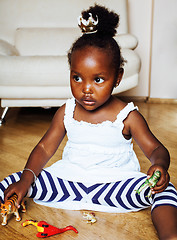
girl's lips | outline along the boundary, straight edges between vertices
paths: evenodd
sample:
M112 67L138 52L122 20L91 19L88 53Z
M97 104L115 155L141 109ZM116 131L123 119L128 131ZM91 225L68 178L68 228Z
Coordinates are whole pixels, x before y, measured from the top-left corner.
M95 101L91 99L83 99L83 103L86 105L87 105L91 106L95 104Z

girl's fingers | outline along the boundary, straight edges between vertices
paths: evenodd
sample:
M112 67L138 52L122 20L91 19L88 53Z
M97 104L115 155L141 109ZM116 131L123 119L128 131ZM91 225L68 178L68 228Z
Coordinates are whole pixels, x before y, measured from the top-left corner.
M159 193L165 190L169 183L170 178L168 173L162 166L156 165L152 165L149 169L147 173L149 179L152 175L153 175L156 170L157 172L157 170L161 172L161 176L155 187L151 189L152 193L152 194Z
M7 189L4 191L4 202L8 200L7 199L15 192L13 190Z
M162 180L160 179L156 186L152 189L151 188L152 192L157 193L161 192L165 190L169 183L170 178L168 173L167 172L164 178L166 179Z
M20 208L21 203L23 199L23 196L20 194L19 193L16 204L17 208Z

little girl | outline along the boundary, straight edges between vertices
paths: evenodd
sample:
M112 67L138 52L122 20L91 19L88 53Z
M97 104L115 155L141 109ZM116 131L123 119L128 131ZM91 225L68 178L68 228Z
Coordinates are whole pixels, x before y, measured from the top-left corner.
M5 200L15 192L18 196L18 206L25 195L34 199L36 203L58 208L75 209L89 209L108 212L124 212L137 211L152 206L152 219L160 239L177 239L177 193L174 187L169 181L168 170L170 159L168 151L155 137L149 129L146 122L133 103L126 104L117 98L111 95L114 88L118 86L123 76L123 66L124 60L121 55L119 46L113 37L115 34L119 19L118 15L100 6L96 5L83 13L79 20L79 25L83 34L73 45L68 54L70 69L70 82L73 98L68 100L65 104L58 109L47 132L31 153L23 171L11 175L3 180L0 184L0 201ZM146 175L140 172L140 167L132 145L132 136L152 164ZM147 176L151 177L156 170L161 171L161 176L156 186L152 190L152 198L147 197L150 188L146 188L137 195L136 190L144 183ZM48 168L43 169L45 165L53 155L64 137L67 133L68 141L64 149L62 160L58 161Z

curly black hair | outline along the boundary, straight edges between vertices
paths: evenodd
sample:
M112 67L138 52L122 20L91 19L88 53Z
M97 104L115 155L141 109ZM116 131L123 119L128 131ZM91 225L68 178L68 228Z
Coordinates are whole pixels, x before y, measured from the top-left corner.
M117 32L116 28L118 27L119 21L119 15L115 13L112 11L110 11L105 7L95 4L95 6L91 7L87 10L82 12L82 17L86 20L88 19L90 15L89 14L91 13L94 19L98 18L97 32L96 33L88 34L84 34L74 42L71 48L68 53L68 60L70 67L71 65L72 53L77 50L82 49L88 46L91 46L96 47L108 52L112 57L112 62L115 69L116 77L117 77L120 68L123 67L125 61L122 56L120 50L120 48L116 40L113 38Z
M120 68L123 67L125 61L121 55L120 48L116 40L113 38L117 32L116 29L118 27L119 21L119 15L115 13L112 11L110 11L105 7L95 4L96 5L91 7L87 10L82 12L82 17L87 21L90 15L89 14L91 13L94 19L98 18L97 32L90 34L84 34L74 42L71 48L68 53L68 61L70 66L71 66L72 54L74 51L82 49L88 46L91 46L96 47L108 52L110 56L111 55L112 55L112 59L113 65L115 69L116 77L117 77Z

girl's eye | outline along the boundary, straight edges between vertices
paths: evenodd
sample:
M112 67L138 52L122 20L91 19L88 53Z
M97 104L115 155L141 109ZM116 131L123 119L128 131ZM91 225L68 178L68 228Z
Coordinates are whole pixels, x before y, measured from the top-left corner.
M103 83L104 81L105 80L99 77L97 77L96 79L95 77L95 82L98 83Z
M74 74L73 79L77 82L82 82L82 80L79 76L75 75Z

